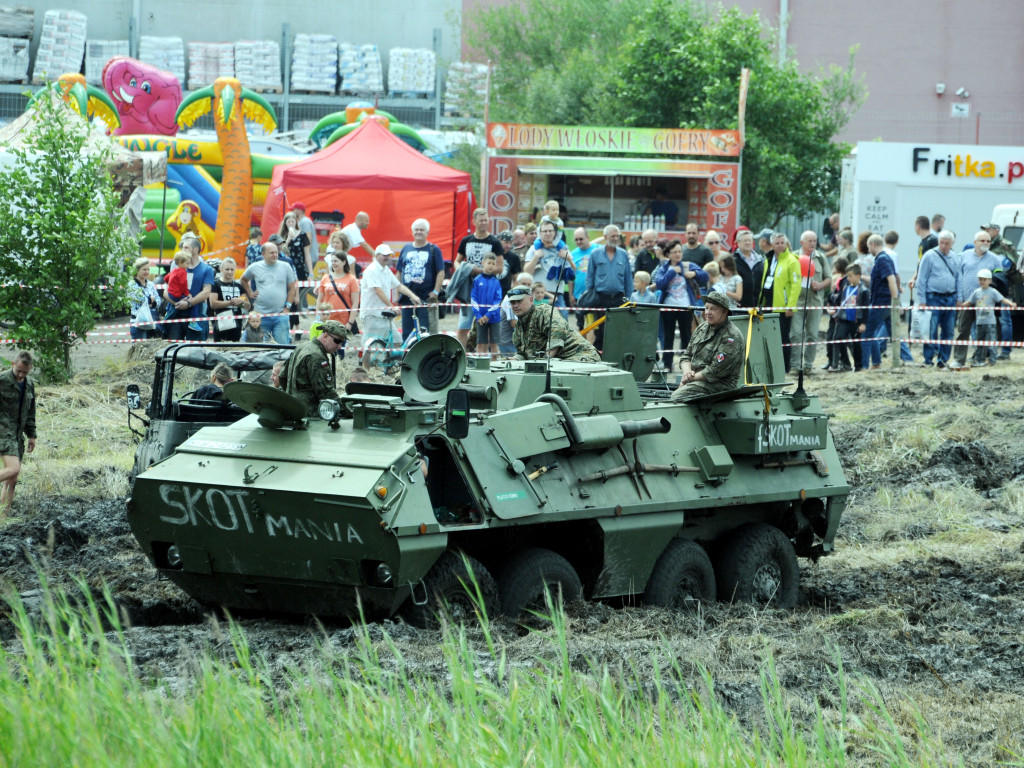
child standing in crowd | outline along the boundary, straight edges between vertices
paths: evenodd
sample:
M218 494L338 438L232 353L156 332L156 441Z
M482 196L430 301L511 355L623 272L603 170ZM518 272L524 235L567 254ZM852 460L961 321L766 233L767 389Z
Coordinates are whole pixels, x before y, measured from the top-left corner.
M317 304L317 309L316 318L309 328L309 339L313 340L319 337L322 333L323 324L328 320L331 319L331 315L334 308L330 303L325 302Z
M484 354L490 354L492 359L497 359L498 345L498 333L501 317L500 307L502 296L500 283L495 274L497 259L493 253L488 253L482 258L481 265L483 272L474 279L471 292L471 302L477 326L477 351Z
M721 279L716 285L716 289L724 292L733 302L738 307L743 297L743 284L742 279L737 273L737 269L735 259L730 253L720 257L718 263L721 274ZM720 284L721 288L717 288Z
M641 270L634 273L634 277L633 282L635 290L631 295L629 300L634 303L641 304L650 304L657 305L659 301L658 293L650 288L651 280L651 275L645 271Z
M840 287L843 282L848 264L845 258L839 257L833 262L830 291L825 301L825 310L829 317L826 337L827 363L822 369L829 372L833 369L832 364L834 355L832 353L833 347L832 343L835 339L836 319Z
M830 348L830 372L847 372L860 369L857 352L860 346L854 341L866 328L869 298L869 293L861 281L862 272L859 265L853 264L846 268L845 276L832 298L836 307L835 312L834 344ZM848 348L853 359L853 368L847 354Z
M706 287L701 287L701 295L705 297L710 290L715 290L722 278L718 262L712 260L706 263L703 268L708 276L708 283ZM717 290L722 291L724 286L717 288Z
M262 260L262 233L260 228L255 226L250 229L249 238L249 242L247 246L245 255L246 261L246 266L256 262Z
M989 269L980 269L977 274L979 286L971 295L965 305L967 307L974 307L976 312L976 340L980 342L997 342L997 322L994 308L998 303L1012 308L1017 306L1013 301L1002 296L1000 292L991 287L992 273ZM976 346L972 363L977 366L984 365L987 356L989 366L995 365L998 357L998 347L994 343L990 346Z
M544 285L541 281L538 280L533 283L532 294L534 304L544 305L550 303L551 294L548 293Z
M165 316L165 320L189 318L194 318L198 316L199 306L194 306L184 310L176 310L174 304L190 297L187 268L192 255L183 251L178 251L173 258L174 266L166 279L166 293L170 305ZM195 319L187 324L188 330L201 331L199 324Z
M263 337L261 327L262 315L260 312L252 311L248 314L246 323L243 329L241 341L245 343L262 343Z

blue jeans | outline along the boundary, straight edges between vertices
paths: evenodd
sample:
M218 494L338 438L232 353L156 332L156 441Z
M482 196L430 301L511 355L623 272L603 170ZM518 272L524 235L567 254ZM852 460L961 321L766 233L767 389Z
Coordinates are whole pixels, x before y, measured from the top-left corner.
M929 339L936 340L952 340L954 336L955 316L955 294L948 295L926 292L926 302L928 306L937 307L949 307L949 309L932 309L929 333ZM937 356L939 361L943 363L948 363L952 347L948 344L924 344L924 356L926 364L931 364L933 356Z
M974 349L973 360L973 365L983 365L987 360L994 363L998 357L999 348L995 346L979 346ZM976 340L980 342L993 342L997 341L997 324L981 325L983 324L975 324Z
M289 317L284 315L278 316L264 316L261 321L261 330L263 337L263 341L266 342L271 339L278 344L290 344L289 321Z
M1006 342L1012 341L1013 337L1013 330L1012 315L1010 311L1004 310L997 312L998 329L999 340ZM1008 357L1012 348L1005 345L1002 349L1002 356Z
M207 321L199 321L200 330L193 330L185 326L185 339L191 341L207 341L209 325Z
M159 331L155 330L143 330L133 326L130 329L130 336L132 340L158 339L162 337Z
M904 341L900 341L900 360L906 362L913 362L913 358L910 349L909 344ZM893 337L891 313L885 320L885 331L884 335L888 337ZM886 339L879 342L881 351L884 354L888 345L888 340Z
M559 292L555 297L553 302L552 302L555 307L565 307L567 306L564 292ZM563 319L568 320L568 311L559 310L559 313L562 315Z
M502 356L513 356L517 353L512 340L513 328L508 320L503 319L500 324L499 329L499 340L498 344L499 352Z
M402 305L401 310L402 343L404 343L416 327L413 320L414 314L418 318L420 326L420 331L424 334L428 333L429 321L429 308L426 306L415 307L410 305Z
M869 311L865 334L862 343L862 368L867 369L871 366L881 365L881 345L877 337L884 335L887 320L892 312L889 308L874 308Z

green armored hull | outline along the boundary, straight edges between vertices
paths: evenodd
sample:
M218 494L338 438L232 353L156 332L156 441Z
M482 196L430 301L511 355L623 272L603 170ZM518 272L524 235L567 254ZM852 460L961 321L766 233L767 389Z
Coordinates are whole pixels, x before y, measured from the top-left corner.
M403 365L405 388L359 385L343 398L343 414L326 409L325 420L290 414L282 392L255 397L249 384L227 395L254 414L226 426L204 428L136 478L128 510L132 531L159 571L204 603L234 608L338 616L388 616L401 612L419 624L429 619L440 600L471 607L461 584L472 574L485 606L512 615L543 601L543 590L558 588L564 598L642 597L652 603L682 606L717 597L791 606L797 595L796 555L815 558L830 553L849 490L820 405L816 398L783 393L777 322L772 316L749 324L750 341L744 386L699 402L669 403L665 388L638 385L634 374L610 364L479 361L469 369L457 340L430 336L411 351ZM632 311L617 326L630 328L645 313ZM468 399L468 413L459 416L458 398Z

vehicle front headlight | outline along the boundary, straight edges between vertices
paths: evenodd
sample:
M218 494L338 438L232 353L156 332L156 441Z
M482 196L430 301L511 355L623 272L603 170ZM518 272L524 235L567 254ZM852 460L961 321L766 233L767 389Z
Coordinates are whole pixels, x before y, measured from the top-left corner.
M331 400L323 400L319 403L318 410L320 418L326 421L333 421L339 417L341 412L341 406L337 401Z
M177 545L172 544L167 548L166 557L167 563L170 568L177 569L182 566L182 558L180 550Z

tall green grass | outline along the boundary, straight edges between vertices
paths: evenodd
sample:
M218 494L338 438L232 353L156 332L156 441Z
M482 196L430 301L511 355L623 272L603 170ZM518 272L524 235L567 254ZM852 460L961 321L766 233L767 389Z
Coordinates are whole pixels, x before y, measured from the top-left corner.
M434 666L407 666L397 643L378 627L357 629L354 649L342 656L326 641L306 664L276 678L264 660L252 654L240 626L228 623L229 653L209 653L181 662L181 674L172 681L148 678L134 665L130 645L111 599L96 603L85 591L76 603L61 595L46 597L40 618L33 620L17 597L9 600L18 638L0 648L0 766L307 766L563 766L606 765L667 766L794 766L862 764L911 765L948 764L952 761L918 713L908 722L897 722L874 687L848 678L838 658L815 721L801 720L792 713L770 656L760 671L760 705L742 722L717 699L714 682L706 672L693 679L676 659L664 659L660 672L648 680L633 670L614 670L573 654L563 613L551 611L543 629L533 629L543 640L542 651L527 664L511 665L493 628L483 616L479 627L443 625ZM901 712L917 711L902 701Z

